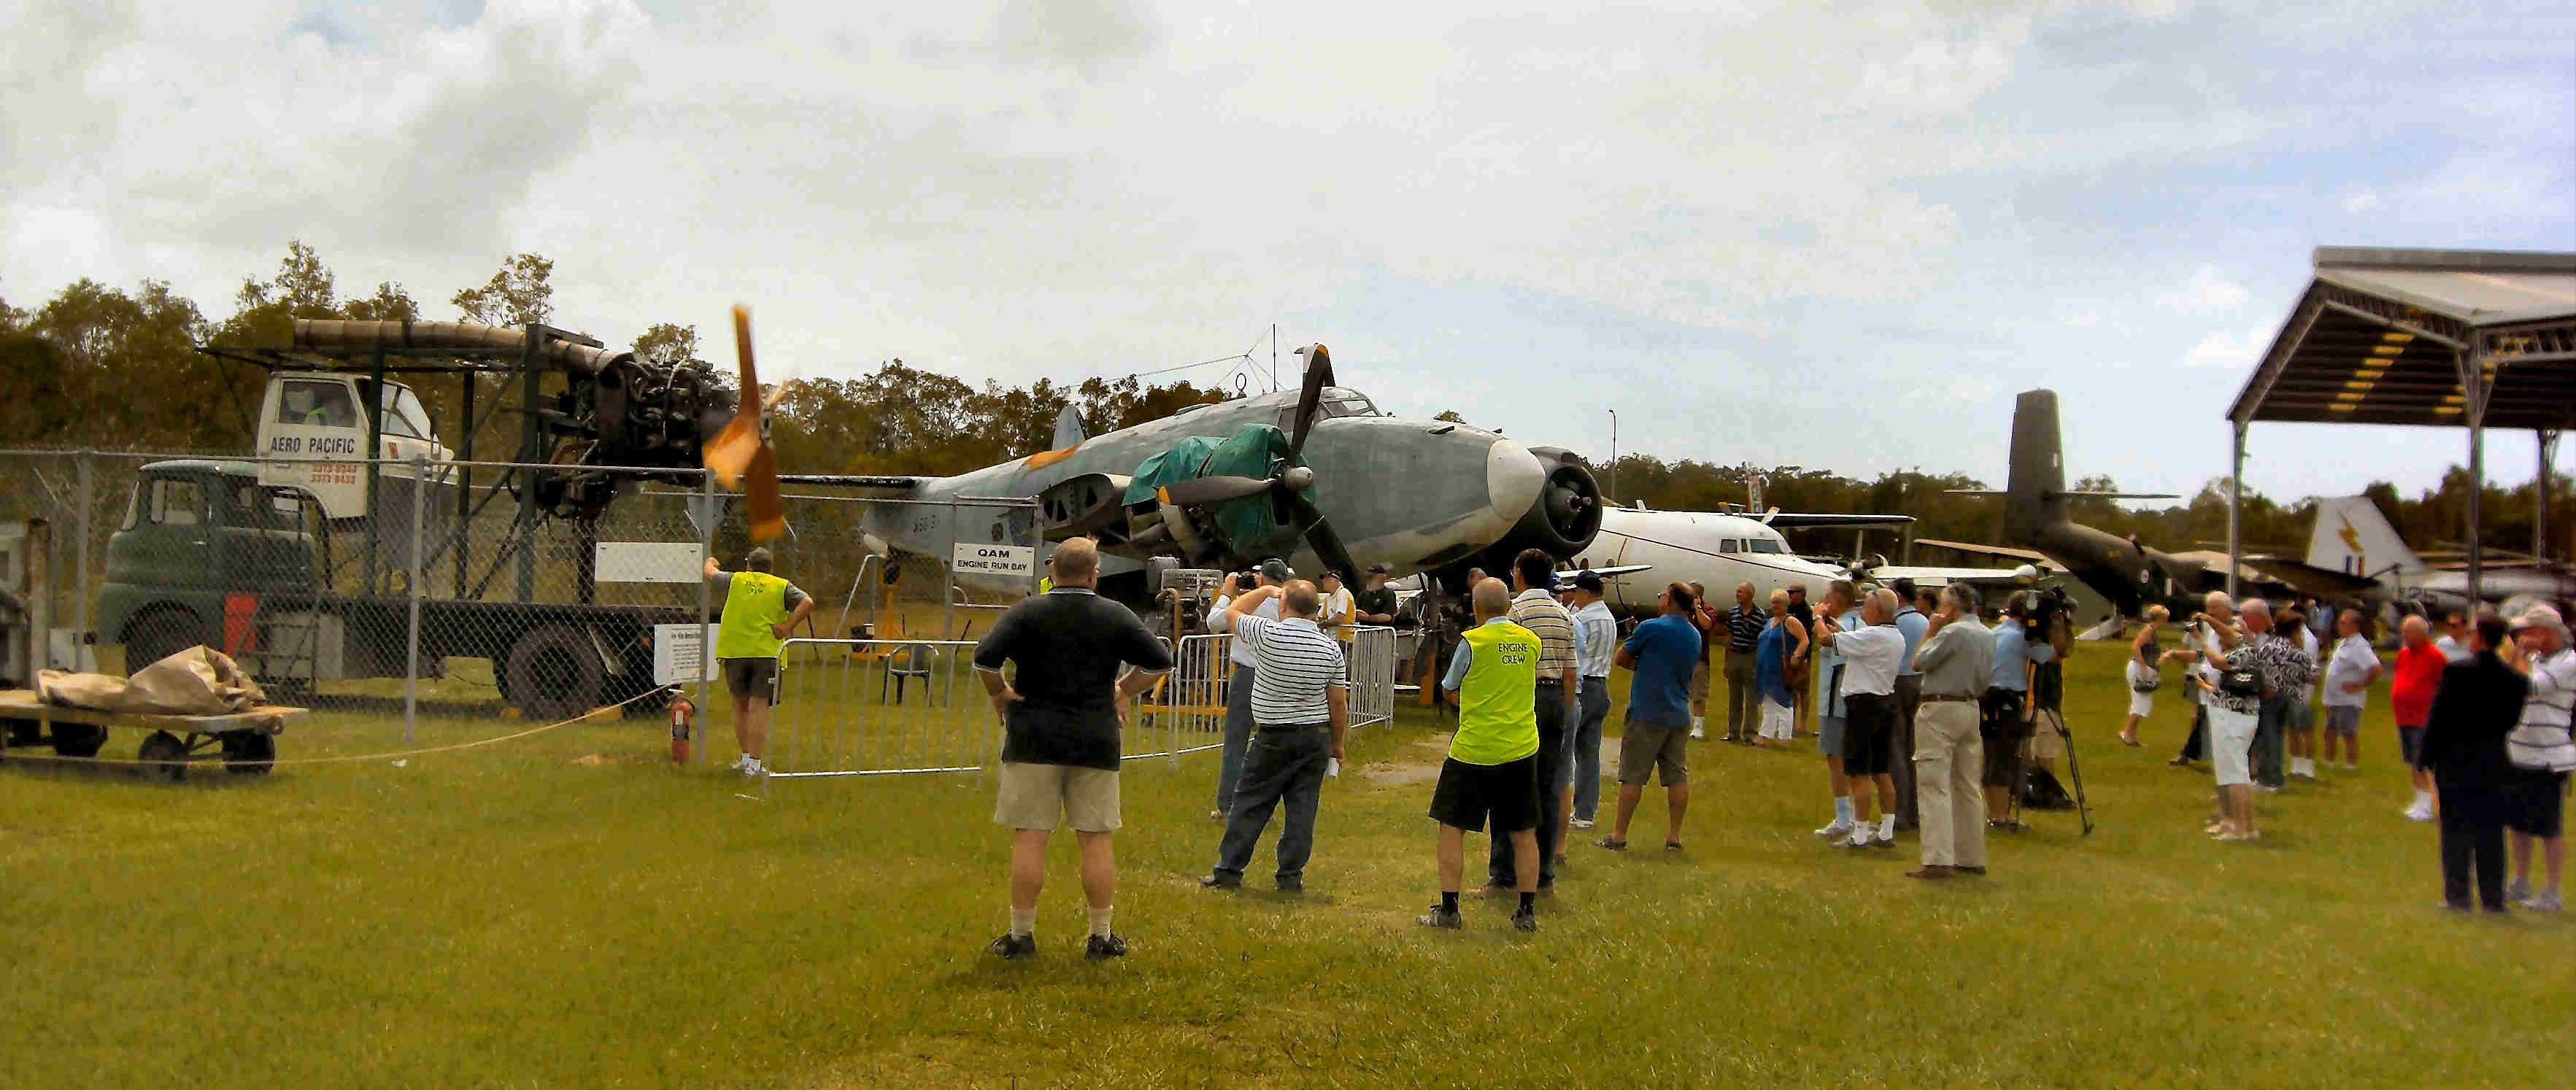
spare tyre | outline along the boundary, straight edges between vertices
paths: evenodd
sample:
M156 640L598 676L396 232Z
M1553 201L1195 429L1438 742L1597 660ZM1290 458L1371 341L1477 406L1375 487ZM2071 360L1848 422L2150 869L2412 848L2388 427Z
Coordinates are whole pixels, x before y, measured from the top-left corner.
M528 630L513 643L500 670L507 679L501 688L526 717L548 722L584 714L601 703L607 669L588 635L578 626L551 623Z

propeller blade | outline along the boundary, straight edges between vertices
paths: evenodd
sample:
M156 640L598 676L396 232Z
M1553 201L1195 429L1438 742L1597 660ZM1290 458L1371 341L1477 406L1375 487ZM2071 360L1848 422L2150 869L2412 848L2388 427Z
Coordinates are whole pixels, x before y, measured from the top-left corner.
M734 418L701 452L701 461L728 489L747 493L750 535L755 544L776 538L786 526L774 451L767 443L761 424L765 406L757 379L747 307L737 304L732 311L741 377L741 389Z
M1193 478L1173 483L1160 490L1160 498L1164 503L1184 507L1196 507L1253 497L1271 491L1272 482L1265 479L1226 475Z
M774 449L764 443L757 447L746 472L747 518L750 539L755 544L764 543L779 536L787 527L776 466Z
M1292 435L1289 461L1294 462L1299 459L1324 388L1333 384L1334 378L1327 349L1320 343L1301 350L1308 358Z
M1340 573L1346 580L1355 578L1357 569L1353 560L1329 522L1313 504L1300 494L1291 492L1289 496L1305 526L1305 538L1328 570Z

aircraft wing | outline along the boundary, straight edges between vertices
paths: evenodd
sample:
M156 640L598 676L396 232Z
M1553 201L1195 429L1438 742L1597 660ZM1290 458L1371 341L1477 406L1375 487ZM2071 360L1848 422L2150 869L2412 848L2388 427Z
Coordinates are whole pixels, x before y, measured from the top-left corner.
M2281 557L2257 555L2244 557L2244 565L2270 579L2286 584L2303 593L2323 599L2329 599L2378 591L2382 588L2377 581L2334 569L2325 568Z
M1652 565L1626 565L1563 570L1553 573L1560 584L1568 582L1575 576L1586 572L1606 578L1651 570Z
M1746 515L1776 529L1856 527L1909 524L1916 521L1914 517L1897 514L1775 513Z
M2031 550L1938 539L1916 538L1915 545L1942 548L1965 552L1998 556L2044 564L2049 561L2044 554Z
M939 479L931 477L884 475L842 475L783 474L778 477L782 485L804 485L856 490L864 498L907 498L915 495L928 484Z
M1909 578L1920 584L1934 584L1965 583L1981 585L2027 583L2045 574L2032 564L2014 568L1972 568L1897 566L1892 565L1868 569L1864 572L1869 579L1884 584L1900 578Z

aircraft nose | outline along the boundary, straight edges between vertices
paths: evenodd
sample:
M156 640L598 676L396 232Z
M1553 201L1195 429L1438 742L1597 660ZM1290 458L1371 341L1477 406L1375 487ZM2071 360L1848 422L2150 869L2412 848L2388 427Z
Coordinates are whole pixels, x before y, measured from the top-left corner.
M1488 449L1486 463L1488 493L1492 511L1507 525L1517 522L1536 500L1547 477L1546 467L1527 448L1505 439L1497 439Z

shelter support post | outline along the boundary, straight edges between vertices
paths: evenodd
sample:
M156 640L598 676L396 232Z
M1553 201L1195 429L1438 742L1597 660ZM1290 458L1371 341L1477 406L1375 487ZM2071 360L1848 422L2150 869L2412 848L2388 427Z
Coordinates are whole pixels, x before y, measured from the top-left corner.
M2561 432L2553 429L2542 429L2537 432L2538 450L2538 471L2535 484L2537 502L2534 534L2533 555L2544 563L2552 559L2550 551L2550 529L2554 515L2551 478Z
M421 656L421 624L427 545L425 528L428 464L425 454L416 452L411 459L414 485L411 491L411 521L408 545L406 662L404 694L404 746L414 746Z
M84 648L91 646L89 604L92 591L90 550L95 506L92 452L85 449L76 456L77 510L67 524L75 537L74 595L72 601L74 643L70 661L59 665L63 668L76 671L93 669ZM39 629L34 635L39 647L50 647L50 632Z
M524 463L546 462L542 446L541 422L538 413L541 390L541 377L536 362L541 339L540 326L532 321L526 327L521 365L523 422L520 460ZM517 602L531 602L535 595L535 544L532 527L541 518L537 497L539 471L531 468L514 471L522 474L519 517L521 541L517 562Z
M2466 579L2467 600L2473 606L2482 600L2483 546L2481 533L2483 492L2487 481L2483 456L2484 422L2489 385L2485 376L2486 355L2481 349L2472 348L2464 352L2454 352L2454 359L2459 371L2469 442L2468 464L2470 483L2464 531L2467 558Z
M2225 587L2231 601L2238 596L2238 558L2241 553L2241 517L2242 475L2249 421L2242 419L2231 421L2231 471L2228 497L2227 532L2228 564Z

